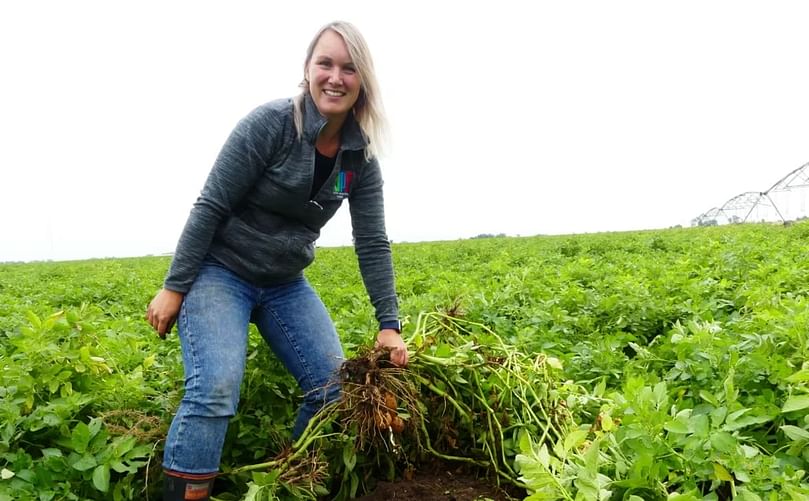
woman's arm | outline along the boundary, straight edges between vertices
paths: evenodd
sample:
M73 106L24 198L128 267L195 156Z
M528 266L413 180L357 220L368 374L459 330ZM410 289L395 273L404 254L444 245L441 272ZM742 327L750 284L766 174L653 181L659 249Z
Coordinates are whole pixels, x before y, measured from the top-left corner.
M165 288L184 293L189 290L221 222L233 213L263 173L268 158L272 153L274 140L280 127L272 127L278 119L265 108L261 107L242 119L232 132L220 152L199 197L193 207L180 237L169 272L164 283Z
M258 108L239 122L225 143L189 216L177 245L170 269L164 282L164 288L159 291L147 308L146 318L162 338L170 331L175 322L185 295L191 286L221 222L235 210L262 174L273 147L273 139L281 134L272 134L273 117L262 108Z
M357 184L350 190L349 203L353 230L354 244L362 277L371 302L375 309L377 320L382 324L397 321L399 316L390 243L386 233L384 211L383 182L378 162L374 158L365 167ZM380 328L377 338L377 346L388 346L392 348L391 360L398 365L406 365L408 360L406 347L399 332L393 329Z

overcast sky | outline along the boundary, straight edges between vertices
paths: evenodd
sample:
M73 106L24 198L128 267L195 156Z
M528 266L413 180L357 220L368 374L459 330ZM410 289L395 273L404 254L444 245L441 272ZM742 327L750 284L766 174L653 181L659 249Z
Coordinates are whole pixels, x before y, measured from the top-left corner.
M374 57L392 132L392 148L381 160L385 178L388 234L395 242L466 238L482 233L557 234L660 228L681 224L741 192L764 190L809 160L809 2L687 1L453 2L305 1L75 1L2 2L0 13L0 261L130 256L171 252L220 147L237 121L260 103L297 93L307 43L321 25L336 18L351 21L364 33ZM345 206L323 233L319 246L350 244L349 214Z

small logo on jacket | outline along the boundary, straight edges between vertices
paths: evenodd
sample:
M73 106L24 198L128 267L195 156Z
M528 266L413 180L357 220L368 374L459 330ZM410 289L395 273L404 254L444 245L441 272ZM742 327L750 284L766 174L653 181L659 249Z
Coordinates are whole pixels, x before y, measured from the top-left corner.
M335 183L333 193L338 195L344 198L348 197L353 176L354 172L352 171L345 171L341 170L338 174Z

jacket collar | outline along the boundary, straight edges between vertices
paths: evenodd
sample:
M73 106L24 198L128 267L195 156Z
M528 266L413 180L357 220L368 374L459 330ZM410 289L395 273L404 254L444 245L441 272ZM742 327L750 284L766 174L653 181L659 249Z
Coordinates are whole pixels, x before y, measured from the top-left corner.
M316 141L318 133L325 124L327 120L319 112L311 96L308 92L304 95L303 104L303 118L304 138L312 144ZM341 149L346 150L362 150L368 145L368 141L366 137L358 123L354 118L353 113L349 113L342 128L341 135Z

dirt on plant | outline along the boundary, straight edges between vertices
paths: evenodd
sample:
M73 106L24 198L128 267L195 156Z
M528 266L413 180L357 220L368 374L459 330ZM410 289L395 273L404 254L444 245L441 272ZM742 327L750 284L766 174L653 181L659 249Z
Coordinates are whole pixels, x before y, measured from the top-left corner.
M497 486L493 480L480 479L471 472L462 469L433 468L428 471L418 471L413 474L411 479L404 479L391 482L379 482L374 490L370 493L358 498L357 501L471 501L482 500L505 501L525 498L525 492L506 485Z
M374 448L389 450L394 439L399 443L419 443L418 429L425 429L422 416L423 398L412 383L404 377L403 370L390 363L388 349L370 351L345 362L341 369L343 396L341 402L344 428L357 430L358 448L365 451ZM465 465L458 465L434 459L405 472L405 478L394 481L379 481L371 492L355 499L362 501L507 501L525 498L526 492L508 484L498 485L495 478L481 478L479 469ZM443 433L432 443L440 444L444 441L455 440L452 423L448 423L442 427Z

